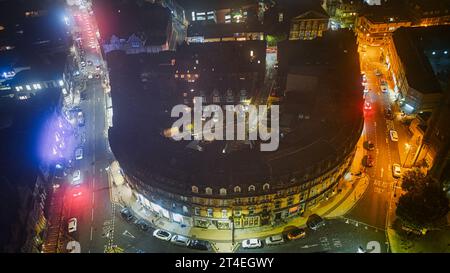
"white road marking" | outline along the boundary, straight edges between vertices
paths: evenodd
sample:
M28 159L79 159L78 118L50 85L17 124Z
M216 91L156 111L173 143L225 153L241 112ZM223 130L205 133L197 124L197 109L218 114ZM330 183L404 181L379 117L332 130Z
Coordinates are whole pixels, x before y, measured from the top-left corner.
M386 138L386 142L388 145L389 141L388 143L388 138Z
M384 169L382 167L381 169L381 178L383 178L384 173Z
M90 232L90 239L92 242L93 236L93 228L91 225Z
M136 237L129 232L130 231L125 230L122 235L130 237L134 239Z
M91 220L93 223L94 217L94 208L92 208L91 213Z
M94 205L94 199L95 201L94 196L95 192L93 192L92 195L92 205Z

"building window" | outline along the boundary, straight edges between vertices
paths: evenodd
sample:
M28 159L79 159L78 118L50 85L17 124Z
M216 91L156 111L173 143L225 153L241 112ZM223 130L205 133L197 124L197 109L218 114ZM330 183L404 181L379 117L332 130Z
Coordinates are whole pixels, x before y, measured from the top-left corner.
M213 217L213 209L212 208L208 208L207 211L207 216L209 217Z
M222 211L222 218L227 218L227 210L225 209L223 210Z
M274 205L275 209L279 209L281 205L281 201L277 200L278 201L275 201Z
M206 194L211 195L212 193L212 188L208 187L205 189Z
M255 186L254 185L250 185L248 188L248 191L251 192L251 191L255 191Z
M184 213L188 213L188 208L185 206L183 206L183 211Z
M198 193L198 187L196 186L192 186L192 192L194 193Z
M235 186L234 188L234 192L236 193L240 193L241 192L241 188L239 186Z
M266 184L263 185L263 190L269 190L270 186L267 182Z
M255 207L253 206L251 207L249 207L248 211L249 209L249 215L253 215L255 212Z
M280 12L278 15L278 22L283 22L284 18L284 14Z
M289 197L287 202L287 206L289 206L293 205L294 201L294 197L290 196L292 197Z
M239 217L241 216L241 208L239 207L235 209L234 212L234 216Z
M227 190L225 188L221 188L220 191L220 195L226 195L227 194Z

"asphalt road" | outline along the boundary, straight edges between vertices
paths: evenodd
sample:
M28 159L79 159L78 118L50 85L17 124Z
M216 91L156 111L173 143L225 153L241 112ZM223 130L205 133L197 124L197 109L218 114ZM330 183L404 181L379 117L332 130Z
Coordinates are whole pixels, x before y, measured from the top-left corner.
M83 159L75 161L75 168L81 171L81 178L83 182L81 186L82 195L74 198L70 189L65 196L69 206L69 213L68 218L77 217L77 231L72 235L74 240L79 241L81 248L81 252L104 252L105 247L110 239L105 236L104 227L111 223L112 213L112 207L110 199L109 183L105 169L109 164L111 156L108 150L107 130L105 106L106 104L104 90L101 83L101 79L92 78L94 79L87 79L86 87L84 91L86 95L85 99L81 101L79 105L83 112L85 120L85 125L77 128L79 136L84 135L86 140L84 143L78 138L78 145L83 148ZM95 50L85 48L87 53L86 57L86 61L90 60L95 64L87 68L93 71L96 64L102 63L101 56L97 54Z
M365 139L372 141L375 145L375 151L365 151L372 156L374 160L374 166L366 169L369 177L369 185L367 190L362 198L355 207L347 216L348 217L382 229L386 227L386 219L389 207L389 203L396 180L392 175L392 164L401 164L400 159L400 152L405 152L398 149L404 146L407 134L407 129L397 121L386 120L384 116L384 109L392 104L389 93L382 93L378 77L375 74L375 69L379 68L385 76L387 73L386 68L382 66L379 60L379 49L372 48L368 48L366 56L362 57L363 63L363 68L366 72L368 84L370 91L366 96L366 101L372 102L372 110L365 112ZM389 138L389 129L394 129L398 132L399 138L399 142L394 142Z
M371 246L379 246L379 252L384 253L387 249L385 239L384 231L353 221L342 218L338 219L326 220L326 225L315 231L307 229L305 238L289 241L281 245L267 246L263 241L263 247L258 249L244 249L240 246L236 252L241 253L316 253L320 252L339 253L356 253L360 246L368 252L378 252Z
M118 206L115 211L114 228L114 244L118 245L126 253L202 253L213 252L213 250L205 251L196 250L181 246L175 245L167 241L161 240L152 236L154 229L150 228L146 231L141 230L134 222L137 219L128 222L120 216L120 206Z

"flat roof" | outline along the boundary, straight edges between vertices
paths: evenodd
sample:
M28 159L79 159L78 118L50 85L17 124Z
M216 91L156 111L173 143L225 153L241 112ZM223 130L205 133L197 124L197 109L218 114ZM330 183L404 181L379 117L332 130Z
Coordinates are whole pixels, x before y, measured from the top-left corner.
M197 21L191 23L188 27L187 34L188 37L198 36L202 36L206 38L209 38L233 36L236 33L263 32L264 32L264 28L262 24L254 23L237 23L217 24L213 23L205 24L204 23Z
M438 26L436 27L400 28L394 32L393 39L397 53L404 67L409 86L424 94L434 93L438 93L442 92L438 81L431 65L430 60L425 53L426 52L445 47L450 48L450 26Z
M114 34L120 38L126 39L133 34L140 36L142 34L144 41L147 45L160 45L167 40L167 30L170 25L171 20L170 15L170 10L157 4L153 4L146 2L139 4L135 1L105 0L94 1L94 10L101 35L104 40L109 40Z

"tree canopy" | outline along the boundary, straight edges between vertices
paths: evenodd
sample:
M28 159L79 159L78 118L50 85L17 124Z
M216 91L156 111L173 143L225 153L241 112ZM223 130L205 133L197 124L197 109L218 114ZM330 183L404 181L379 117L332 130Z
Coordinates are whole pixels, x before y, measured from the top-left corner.
M421 228L429 226L444 217L449 211L449 202L439 182L433 180L430 176L426 176L418 171L411 171L404 174L402 188L408 192L401 196L398 202L396 212L397 215L401 220L414 227Z

